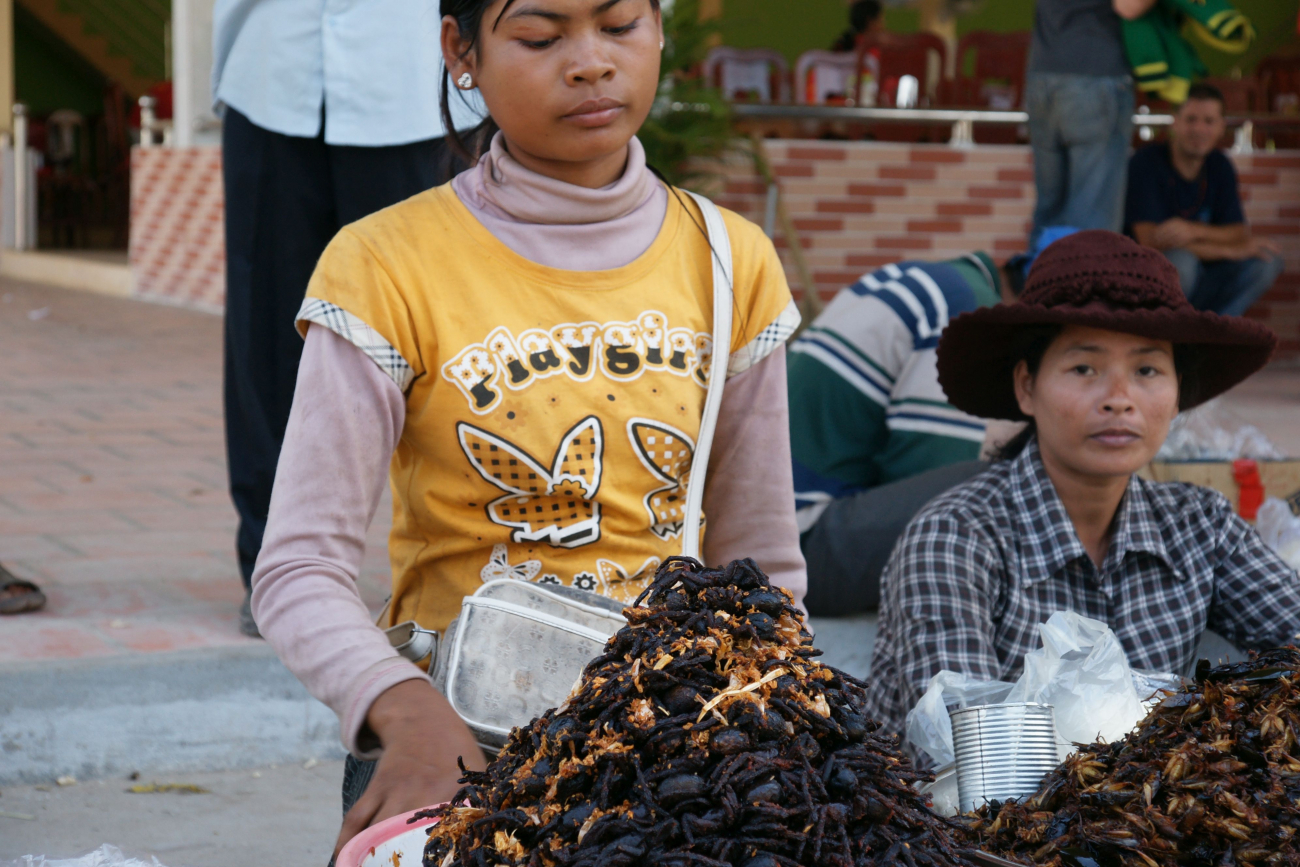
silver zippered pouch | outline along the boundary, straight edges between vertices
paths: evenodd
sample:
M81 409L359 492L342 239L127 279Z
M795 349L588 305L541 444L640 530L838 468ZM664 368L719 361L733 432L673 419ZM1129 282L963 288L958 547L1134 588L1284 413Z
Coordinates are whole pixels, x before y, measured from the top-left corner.
M495 752L503 746L511 729L525 724L563 702L587 663L602 652L607 639L626 623L617 603L594 594L563 587L548 588L522 581L508 579L485 583L474 595L464 598L461 612L442 637L432 671L433 681L484 748Z

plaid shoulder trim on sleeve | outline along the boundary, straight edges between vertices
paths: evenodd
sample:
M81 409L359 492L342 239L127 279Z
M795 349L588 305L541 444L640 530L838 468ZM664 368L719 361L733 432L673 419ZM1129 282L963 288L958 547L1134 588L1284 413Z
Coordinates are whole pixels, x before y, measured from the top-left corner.
M337 305L321 299L308 297L304 301L296 318L297 323L310 322L323 326L356 346L368 357L405 392L415 377L411 366L398 351L377 331L355 315Z
M779 346L784 344L799 326L802 318L795 303L792 299L776 319L745 345L731 353L728 368L728 378L737 375L753 367L769 355Z

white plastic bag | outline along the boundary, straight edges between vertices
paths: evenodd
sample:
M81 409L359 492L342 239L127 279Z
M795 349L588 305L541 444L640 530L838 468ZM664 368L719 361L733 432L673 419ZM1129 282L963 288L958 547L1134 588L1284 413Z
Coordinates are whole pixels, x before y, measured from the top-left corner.
M1269 497L1261 506L1257 514L1256 527L1263 542L1276 552L1280 558L1293 569L1300 570L1300 518L1292 513L1287 503L1277 498Z
M949 709L1000 703L1014 686L1006 682L976 680L967 675L945 670L938 673L931 680L927 690L915 707L907 714L905 724L905 740L915 747L925 751L939 768L955 762L954 746Z
M1162 447L1156 456L1157 461L1193 461L1246 459L1265 460L1283 459L1287 456L1257 427L1248 423L1215 399L1176 417Z
M47 859L44 855L30 856L6 863L2 867L163 867L156 858L151 857L149 862L127 857L116 847L106 844L98 849L81 857L69 859Z
M1015 684L975 680L967 675L943 670L932 678L926 692L906 717L905 738L912 746L923 751L940 767L955 761L949 713L951 709L986 704L1029 701L1053 705L1062 758L1072 750L1071 744L1116 740L1131 730L1146 713L1134 683L1134 676L1120 641L1105 624L1068 611L1057 612L1038 627L1044 646L1026 655L1024 672Z
M1053 613L1047 622L1037 626L1044 646L1026 655L1024 672L1006 699L1010 702L1027 701L1053 705L1058 734L1068 743L1110 742L1124 737L1146 714L1133 683L1132 673L1122 644L1106 624L1069 611Z

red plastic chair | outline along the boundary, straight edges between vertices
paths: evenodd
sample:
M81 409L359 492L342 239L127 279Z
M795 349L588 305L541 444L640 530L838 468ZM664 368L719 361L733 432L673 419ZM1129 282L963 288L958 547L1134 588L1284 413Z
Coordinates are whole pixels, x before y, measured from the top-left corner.
M1256 70L1256 79L1260 86L1261 109L1267 113L1290 114L1300 113L1300 53L1287 56L1274 56L1261 61ZM1278 148L1300 148L1300 132L1293 127L1279 127L1265 132L1272 138Z
M878 87L876 105L887 108L894 105L899 81L905 74L915 77L919 86L917 107L944 105L949 101L949 83L945 77L948 49L941 37L928 33L897 34L885 32L866 36L860 41L857 56L857 80L861 82L869 70L868 55L874 55L879 65ZM912 124L882 123L874 126L873 133L877 140L908 142L943 140L947 133L947 128Z
M855 78L858 68L859 59L850 53L841 53L822 50L811 50L803 53L797 60L795 70L795 101L800 104L850 104L855 97Z
M878 105L893 106L893 91L883 85L907 75L915 76L920 86L918 106L944 105L949 101L949 89L946 74L947 46L941 38L931 33L898 34L885 32L864 37L859 44L857 55L859 73L865 72L867 54L874 52L879 59L881 88L877 100Z
M1226 114L1246 114L1264 110L1263 101L1258 81L1252 78L1231 79L1227 78L1212 77L1203 79L1203 83L1211 85L1218 89L1224 96L1224 110Z
M740 101L755 101L765 103L790 101L789 67L783 55L774 49L758 48L747 49L719 46L710 50L704 62L703 73L709 84L721 91L726 99Z
M1004 109L1013 109L1023 104L1026 66L1031 36L1028 31L1007 33L984 31L973 31L962 37L958 44L955 60L956 71L953 89L954 102L962 106ZM970 74L965 74L968 61L971 68ZM995 90L988 85L996 85Z
M1287 56L1272 56L1260 62L1256 71L1256 77L1265 100L1264 110L1269 112L1284 113L1293 113L1300 109L1300 53Z
M1005 33L986 31L973 31L962 37L958 44L955 60L955 74L952 90L953 102L960 106L1000 109L1013 109L1023 105L1026 68L1031 35L1028 31ZM975 133L977 143L1010 144L1020 141L1020 132L1015 126L976 126ZM966 73L968 63L971 71Z

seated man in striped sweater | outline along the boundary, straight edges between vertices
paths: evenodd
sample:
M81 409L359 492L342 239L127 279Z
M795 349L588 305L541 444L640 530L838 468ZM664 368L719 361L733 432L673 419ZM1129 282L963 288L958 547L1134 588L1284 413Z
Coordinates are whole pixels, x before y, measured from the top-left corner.
M941 263L907 261L885 266L838 293L822 313L790 347L788 377L791 438L797 513L808 571L807 608L813 615L840 616L877 608L881 573L896 540L910 519L927 501L985 468L978 459L985 433L984 422L950 407L938 383L934 352L942 329L958 314L1000 301L1008 277L985 252L976 252Z

